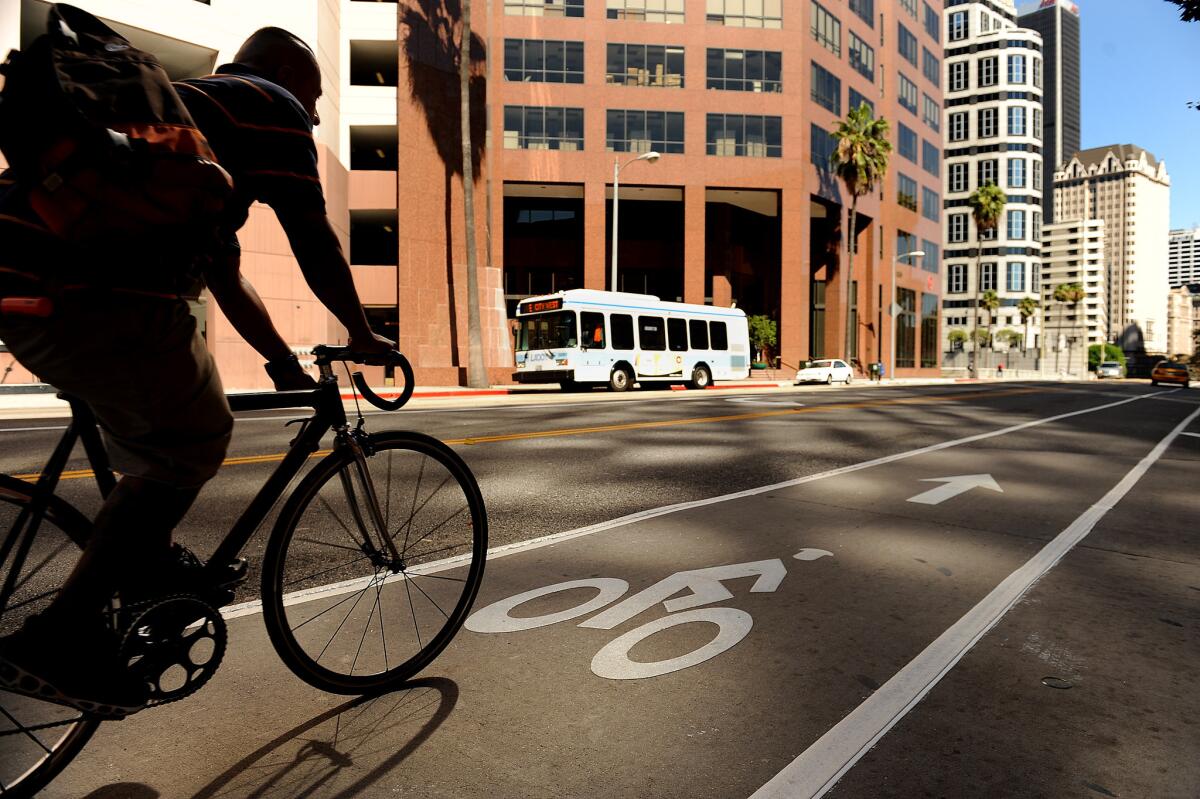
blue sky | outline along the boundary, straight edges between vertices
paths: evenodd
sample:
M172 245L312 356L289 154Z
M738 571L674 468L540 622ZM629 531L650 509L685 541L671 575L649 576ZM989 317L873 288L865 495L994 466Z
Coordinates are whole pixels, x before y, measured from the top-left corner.
M1082 63L1082 147L1087 148L1117 143L1131 143L1144 147L1166 162L1171 181L1171 229L1200 225L1200 111L1186 107L1189 100L1200 101L1200 22L1184 23L1179 20L1178 7L1163 0L1077 0L1081 11Z

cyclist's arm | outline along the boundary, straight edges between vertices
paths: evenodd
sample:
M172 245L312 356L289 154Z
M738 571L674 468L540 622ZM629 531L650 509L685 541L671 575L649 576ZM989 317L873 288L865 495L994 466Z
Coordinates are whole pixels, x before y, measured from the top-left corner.
M292 352L275 327L261 299L254 288L240 272L240 257L235 251L217 257L205 271L206 282L214 298L237 332L267 361L286 359Z
M351 347L364 352L386 352L395 349L395 343L371 331L354 284L350 268L343 253L340 243L323 210L283 211L276 209L277 216L286 233L306 281L319 300L348 329Z

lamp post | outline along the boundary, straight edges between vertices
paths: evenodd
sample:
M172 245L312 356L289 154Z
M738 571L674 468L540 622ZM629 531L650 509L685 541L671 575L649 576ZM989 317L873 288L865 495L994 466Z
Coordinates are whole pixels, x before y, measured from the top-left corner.
M895 343L896 327L896 314L898 306L896 299L895 282L897 267L900 259L914 257L923 257L926 253L922 250L916 250L907 253L894 256L891 273L891 287L890 291L891 303L889 307L890 317L890 354L889 373L894 381L895 375L896 347Z
M651 163L655 162L661 157L657 151L648 151L628 161L624 164L620 163L619 157L614 159L613 186L612 250L611 255L611 291L618 291L617 275L618 263L618 230L619 174L622 169L637 161L645 160Z

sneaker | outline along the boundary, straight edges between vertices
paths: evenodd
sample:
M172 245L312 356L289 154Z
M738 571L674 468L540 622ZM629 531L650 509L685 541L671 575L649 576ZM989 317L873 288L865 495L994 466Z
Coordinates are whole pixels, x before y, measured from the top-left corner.
M134 675L121 660L116 636L99 615L82 623L54 621L43 614L28 618L21 630L0 639L0 689L71 707L100 718L119 719L144 708L148 702L149 690L145 682Z
M137 582L126 586L120 592L123 604L128 605L160 598L174 594L195 594L216 607L220 607L232 601L234 594L232 588L245 581L248 569L247 561L241 558L215 574L210 573L203 562L190 549L174 543L166 555L148 562L137 577Z

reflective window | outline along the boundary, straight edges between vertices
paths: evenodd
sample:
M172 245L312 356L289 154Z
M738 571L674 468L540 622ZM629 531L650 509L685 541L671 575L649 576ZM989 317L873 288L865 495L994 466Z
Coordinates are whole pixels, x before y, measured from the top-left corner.
M608 19L613 19L680 24L685 21L684 0L606 0L606 14Z
M540 16L553 17L583 17L584 7L584 0L504 0L505 14L510 15Z
M504 106L504 149L517 149L583 150L583 108L542 107L537 106Z
M782 25L782 0L706 0L706 19L708 23L736 27L780 29Z
M684 113L649 110L610 110L606 111L606 149L611 152L630 152L641 153L653 150L663 153L684 153Z
M708 48L707 53L707 88L721 90L759 92L782 92L781 73L782 52L769 51Z
M684 88L684 48L660 45L609 43L606 52L606 78L608 83L629 86L679 88Z
M528 39L505 39L504 50L504 80L526 82L572 83L579 84L583 83L584 46L582 41L569 41Z
M840 57L841 53L841 22L817 2L812 0L811 32L814 39L831 52Z
M761 116L726 114L708 114L706 121L706 151L708 155L762 157L782 157L781 133L782 118L778 116Z
M815 61L811 65L811 97L818 104L837 115L841 117L841 81Z

